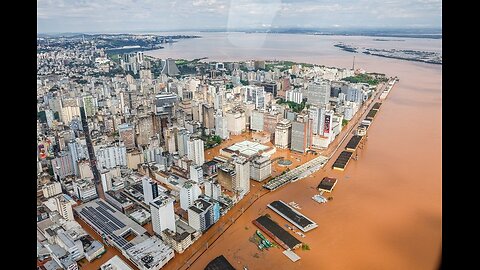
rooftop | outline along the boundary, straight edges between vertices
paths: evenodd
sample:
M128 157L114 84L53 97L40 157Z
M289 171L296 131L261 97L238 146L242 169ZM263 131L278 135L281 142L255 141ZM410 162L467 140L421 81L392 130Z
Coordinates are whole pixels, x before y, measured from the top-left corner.
M166 245L158 238L154 236L144 241L129 248L126 252L137 265L141 265L148 269L153 267L158 264L163 265L170 260L173 256L173 249Z
M144 238L146 231L144 228L122 213L116 210L110 205L102 199L99 198L76 207L74 209L82 219L86 221L90 225L101 235L106 237L115 243L117 248L125 250L133 246L131 242L126 241L122 236L132 231L138 236L131 241L134 242Z
M270 151L274 150L274 148L255 142L245 140L245 141L240 142L228 147L222 149L222 151L224 151L228 153L237 153L244 156L248 157L248 158L253 156L253 155L266 153L265 154L271 155Z

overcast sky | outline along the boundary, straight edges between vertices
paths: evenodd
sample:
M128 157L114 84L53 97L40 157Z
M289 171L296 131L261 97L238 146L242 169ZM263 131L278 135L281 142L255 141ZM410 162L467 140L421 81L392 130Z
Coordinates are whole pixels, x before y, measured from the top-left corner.
M290 27L306 28L393 27L400 27L441 28L442 12L442 0L436 0L335 0L265 0L261 1L245 0L89 0L37 0L37 33L60 32L113 32L146 31L194 30L225 28L233 30L240 28L265 28Z

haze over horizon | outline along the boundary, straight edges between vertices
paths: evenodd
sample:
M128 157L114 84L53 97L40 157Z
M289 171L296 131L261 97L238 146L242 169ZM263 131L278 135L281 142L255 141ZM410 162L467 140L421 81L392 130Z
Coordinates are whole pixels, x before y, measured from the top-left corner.
M188 31L215 29L237 30L242 29L260 29L265 30L283 28L338 29L361 28L442 28L442 0L396 0L384 1L374 0L346 1L318 0L266 0L261 2L249 0L197 0L173 1L157 0L108 0L100 2L93 0L76 1L72 0L37 0L37 33L82 32L123 32L154 31Z

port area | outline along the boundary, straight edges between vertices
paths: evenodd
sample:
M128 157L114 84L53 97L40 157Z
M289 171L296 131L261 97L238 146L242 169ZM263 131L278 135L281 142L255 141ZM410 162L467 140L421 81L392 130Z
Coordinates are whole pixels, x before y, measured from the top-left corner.
M395 84L398 80L396 77L394 80L392 80L388 83L386 88L382 93L379 98L382 100L387 98L388 95L392 89Z
M252 223L256 226L268 236L286 250L293 250L297 248L301 247L302 242L297 239L267 216L263 215L252 221Z
M272 210L304 232L309 231L319 226L315 222L305 216L280 200L271 202L266 206Z
M329 192L333 191L334 188L337 182L337 180L336 178L324 177L320 182L317 188L320 191Z

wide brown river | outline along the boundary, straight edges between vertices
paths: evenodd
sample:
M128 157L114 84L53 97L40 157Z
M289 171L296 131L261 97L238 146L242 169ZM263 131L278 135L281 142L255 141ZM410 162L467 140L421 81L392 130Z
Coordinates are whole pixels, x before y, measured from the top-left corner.
M189 269L203 269L210 260L222 254L239 270L246 266L250 269L380 269L414 269L425 270L438 268L441 256L442 234L442 145L441 122L442 104L442 66L356 54L355 67L396 77L400 79L384 102L368 133L368 139L363 149L359 150L359 159L351 161L344 172L330 170L333 159L321 170L314 175L290 184L261 198L238 219ZM166 57L191 59L205 57L209 60L224 61L252 59L279 59L341 67L351 67L354 54L342 51L332 45L339 41L360 46L421 50L441 52L442 41L429 39L387 38L404 41L376 41L371 37L357 37L227 33L196 33L204 38L180 41L164 49L145 53L162 58ZM305 238L294 235L311 247L309 251L295 250L301 259L294 263L281 253L282 249L273 248L268 251L259 251L255 245L248 240L256 228L250 221L267 212L283 227L287 222L266 208L267 203L279 199L287 202L294 201L300 205L300 211L318 224L317 228L307 233ZM335 199L325 204L318 204L310 198L315 192L314 188L323 176L338 177L338 182L332 195Z

